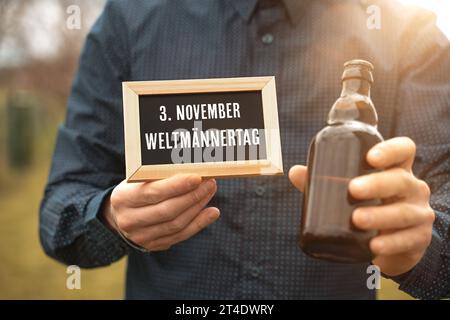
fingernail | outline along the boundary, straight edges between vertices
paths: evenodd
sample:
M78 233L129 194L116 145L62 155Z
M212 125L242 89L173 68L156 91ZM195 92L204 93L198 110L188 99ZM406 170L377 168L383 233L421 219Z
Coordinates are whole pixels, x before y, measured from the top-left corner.
M374 246L376 251L380 253L384 250L384 247L385 245L383 240L376 239L378 240L375 240L375 242Z
M213 222L219 218L220 214L214 213L212 214L210 214L209 219L212 223Z
M369 151L369 157L378 162L382 160L383 156L383 152L380 149L376 148Z
M214 179L210 179L205 182L205 187L208 192L209 192L213 190L216 184L216 183Z
M365 179L361 178L356 178L350 181L350 188L360 194L363 195L365 194L367 188Z
M358 224L362 226L367 226L369 225L371 220L371 214L365 211L356 209L354 213L356 217L357 223Z

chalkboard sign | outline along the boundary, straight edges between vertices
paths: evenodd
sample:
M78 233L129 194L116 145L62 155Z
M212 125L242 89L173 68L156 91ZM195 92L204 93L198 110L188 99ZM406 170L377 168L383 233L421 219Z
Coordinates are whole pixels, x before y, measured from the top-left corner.
M159 81L123 82L123 96L126 168L127 180L133 182L166 178L177 173L195 173L207 177L265 175L283 174L275 85L275 77L248 77L241 78L207 79Z

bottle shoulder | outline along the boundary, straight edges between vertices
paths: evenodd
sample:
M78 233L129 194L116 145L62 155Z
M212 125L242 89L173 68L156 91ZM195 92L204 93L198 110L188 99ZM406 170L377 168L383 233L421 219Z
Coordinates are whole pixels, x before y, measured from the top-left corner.
M363 135L368 136L372 136L374 140L379 140L380 142L384 140L382 136L375 126L358 121L347 121L345 122L329 125L325 127L317 133L314 140L317 142L318 141L326 139L327 140L335 140L339 139L346 138L358 135L359 136Z
M378 121L376 110L370 97L363 95L354 93L354 94L343 95L336 100L329 113L328 118L328 123L331 124L349 121L358 121L367 123L372 125L376 125Z

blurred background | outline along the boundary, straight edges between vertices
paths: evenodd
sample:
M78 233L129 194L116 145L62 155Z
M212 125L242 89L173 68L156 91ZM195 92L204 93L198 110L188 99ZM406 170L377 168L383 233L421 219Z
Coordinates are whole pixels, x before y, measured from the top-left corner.
M45 256L40 245L38 233L38 211L49 168L57 127L64 119L66 102L84 38L104 6L105 0L0 0L0 299L122 299L124 294L125 259L106 268L82 271L81 290L67 290L66 285L66 267ZM438 14L438 25L450 38L450 0L400 0L405 4L423 6ZM397 289L397 284L384 278L377 296L381 299L406 299L411 298Z

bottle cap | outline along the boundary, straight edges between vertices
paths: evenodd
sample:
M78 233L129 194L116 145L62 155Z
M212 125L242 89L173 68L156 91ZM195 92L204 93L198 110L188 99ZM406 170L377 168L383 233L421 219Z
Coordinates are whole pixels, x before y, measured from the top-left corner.
M362 79L369 81L370 83L374 82L372 72L374 68L373 64L368 61L360 59L354 59L344 63L344 71L342 76L342 80L351 79L351 78Z
M359 66L366 67L370 69L371 72L372 70L373 72L374 68L373 64L368 61L360 59L353 59L355 60L351 60L344 63L344 68L346 68L352 66Z

